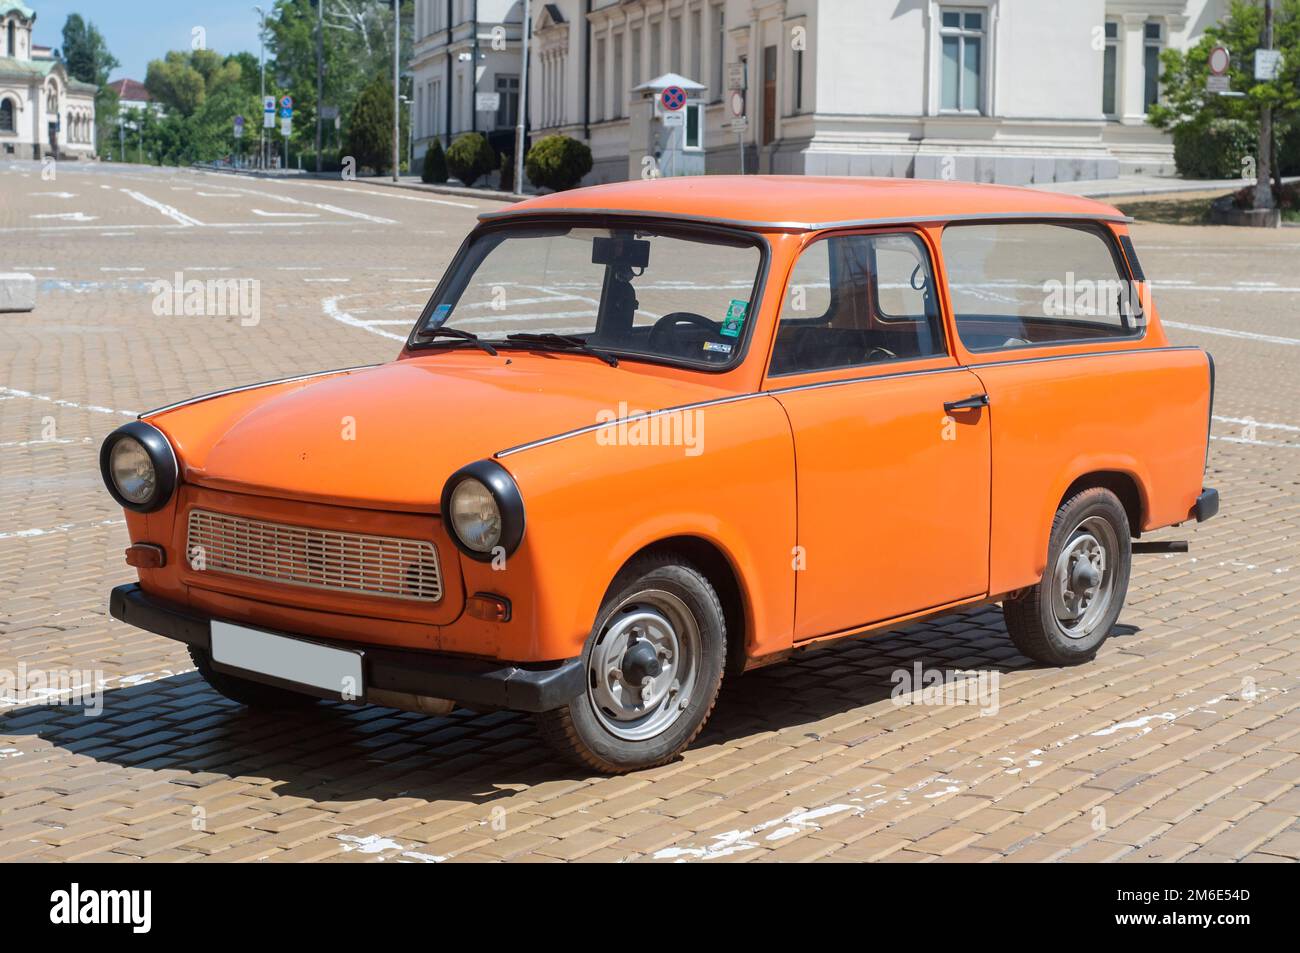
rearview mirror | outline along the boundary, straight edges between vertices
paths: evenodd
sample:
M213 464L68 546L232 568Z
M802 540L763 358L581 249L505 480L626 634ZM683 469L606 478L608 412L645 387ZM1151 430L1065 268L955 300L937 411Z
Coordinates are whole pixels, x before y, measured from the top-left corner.
M592 254L592 264L643 269L648 266L650 247L650 241L626 238L595 237L593 241Z

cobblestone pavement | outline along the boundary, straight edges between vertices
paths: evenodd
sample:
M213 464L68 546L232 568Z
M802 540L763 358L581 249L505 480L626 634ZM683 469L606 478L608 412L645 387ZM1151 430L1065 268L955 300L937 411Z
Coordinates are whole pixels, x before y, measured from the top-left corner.
M704 735L678 763L612 780L554 763L523 715L458 712L441 718L329 705L287 718L249 714L206 689L180 645L109 619L107 590L135 577L122 560L126 531L97 474L98 441L136 411L222 386L389 358L483 202L350 183L268 182L193 172L63 165L49 182L34 164L0 163L0 271L29 270L39 279L39 309L0 319L0 671L89 671L104 679L103 713L0 696L0 859L209 861L726 860L1288 861L1300 857L1300 692L1296 692L1300 527L1299 233L1137 225L1135 237L1174 341L1211 347L1220 371L1209 481L1223 492L1224 512L1208 524L1160 534L1192 540L1191 554L1139 557L1121 627L1092 664L1061 670L1033 667L1011 647L996 606L815 653L731 681ZM260 278L260 323L153 314L149 282L176 276ZM1000 675L998 708L893 704L893 673L913 667Z

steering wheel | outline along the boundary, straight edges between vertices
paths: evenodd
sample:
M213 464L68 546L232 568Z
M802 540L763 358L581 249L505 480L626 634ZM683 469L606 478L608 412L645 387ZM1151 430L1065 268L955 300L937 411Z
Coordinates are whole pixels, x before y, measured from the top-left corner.
M653 347L657 346L662 347L664 337L675 334L678 327L682 325L695 326L716 334L720 325L705 316L690 312L680 311L667 314L658 319L653 326L648 337L648 344Z

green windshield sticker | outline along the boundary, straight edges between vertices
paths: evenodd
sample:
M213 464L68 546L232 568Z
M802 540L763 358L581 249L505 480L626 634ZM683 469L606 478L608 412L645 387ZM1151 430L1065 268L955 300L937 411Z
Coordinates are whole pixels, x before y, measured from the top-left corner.
M748 302L743 300L731 299L727 313L722 323L720 334L729 337L739 337L746 317Z

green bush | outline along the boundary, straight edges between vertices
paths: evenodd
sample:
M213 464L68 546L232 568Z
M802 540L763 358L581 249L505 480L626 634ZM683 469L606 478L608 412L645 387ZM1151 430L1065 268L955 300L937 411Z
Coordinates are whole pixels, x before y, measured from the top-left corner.
M426 183L445 183L448 178L448 170L446 156L440 140L435 138L431 144L427 147L424 155L421 180Z
M1214 179L1230 179L1242 177L1244 169L1243 159L1254 156L1258 142L1258 134L1252 123L1237 119L1214 119L1207 122L1186 123L1175 128L1173 135L1175 164L1179 175L1191 178Z
M560 191L576 187L593 166L591 149L584 143L564 135L550 135L539 140L525 156L525 168L528 178L536 186Z
M448 149L446 153L446 164L451 175L459 180L466 186L470 186L481 177L486 176L497 167L496 157L485 137L478 133L465 133L457 138Z

